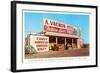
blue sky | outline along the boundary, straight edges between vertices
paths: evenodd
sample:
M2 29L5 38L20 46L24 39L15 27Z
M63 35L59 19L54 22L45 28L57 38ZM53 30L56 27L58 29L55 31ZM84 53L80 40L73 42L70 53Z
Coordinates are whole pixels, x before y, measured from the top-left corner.
M81 35L85 43L89 43L89 15L84 15L83 13L79 14L69 14L65 13L67 14L52 13L44 12L45 13L41 12L31 11L33 12L24 12L24 19L23 17L24 21L24 25L25 31L24 30L25 37L28 33L32 32L33 33L37 33L43 30L43 19L46 18L53 20L54 20L67 24L71 24L71 25L81 29Z

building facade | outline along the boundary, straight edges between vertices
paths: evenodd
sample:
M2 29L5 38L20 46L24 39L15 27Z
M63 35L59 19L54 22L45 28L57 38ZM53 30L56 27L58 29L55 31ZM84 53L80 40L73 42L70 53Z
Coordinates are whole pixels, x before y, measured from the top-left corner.
M59 50L63 50L74 49L80 49L82 46L83 41L82 40L78 34L79 34L78 31L79 30L75 27L68 24L66 24L56 21L48 19L44 19L43 26L45 27L43 28L44 30L38 33L34 34L29 34L27 38L28 46L30 45L30 41L35 39L34 38L34 35L35 36L39 37L40 36L45 37L43 38L48 37L48 41L47 39L49 46L48 48L47 46L48 50L46 51L52 50L52 49L56 44L58 46ZM33 38L29 39L32 35L33 37ZM43 48L42 51L43 53L43 49L45 51Z

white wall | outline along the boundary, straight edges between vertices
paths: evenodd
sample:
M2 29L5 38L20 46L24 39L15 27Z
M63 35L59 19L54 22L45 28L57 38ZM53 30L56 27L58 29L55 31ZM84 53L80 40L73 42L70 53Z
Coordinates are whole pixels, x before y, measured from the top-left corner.
M11 0L0 0L0 73L10 73L10 2ZM88 73L99 73L100 72L100 69L99 69L100 67L97 68L85 68L84 69L82 68L82 69L66 69L66 70L39 71L37 73L52 73L53 71L54 73L66 73L67 72L67 73L87 73L88 72ZM88 4L88 5L98 5L100 7L100 0L33 0L33 1L39 1L42 2L42 1L46 1L46 2L58 2L58 3L67 3L68 5L70 2L71 4L86 4L86 5ZM98 13L100 12L100 9ZM98 21L100 18L98 18ZM100 37L100 34L99 34L99 37ZM98 49L100 48L100 45ZM100 53L99 53L99 56L100 56ZM100 60L100 57L99 57L99 60ZM30 73L33 73L33 72L30 72ZM100 16L100 14L98 16ZM100 49L99 52L100 52ZM100 29L99 30L100 31ZM32 0L31 0L32 1ZM99 23L98 23L99 24ZM99 25L100 26L100 25ZM99 39L100 40L100 39ZM100 42L99 42L100 43ZM100 65L100 64L99 64Z

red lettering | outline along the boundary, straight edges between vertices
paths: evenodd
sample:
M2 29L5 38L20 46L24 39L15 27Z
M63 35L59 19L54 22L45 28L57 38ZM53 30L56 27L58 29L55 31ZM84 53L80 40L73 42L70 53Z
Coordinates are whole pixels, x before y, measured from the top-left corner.
M47 24L49 24L47 18L45 21L45 24L49 25Z
M47 32L54 32L59 33L70 34L74 34L75 31L73 27L59 22L51 20L49 20L49 24L51 24L49 26L47 25L44 26L44 30ZM48 21L46 19L45 23L48 24ZM46 39L42 39L40 40L44 40Z
M47 48L37 48L37 50L45 50Z

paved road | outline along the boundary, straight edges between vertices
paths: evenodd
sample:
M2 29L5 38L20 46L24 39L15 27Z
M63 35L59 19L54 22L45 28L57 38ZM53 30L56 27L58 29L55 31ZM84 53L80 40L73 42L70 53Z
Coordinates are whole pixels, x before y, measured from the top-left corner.
M71 57L84 56L89 56L89 49L87 48L83 48L79 49L73 49L67 50L53 51L44 52L33 54L29 54L25 55L26 60L27 59L36 58L47 58L60 57Z

